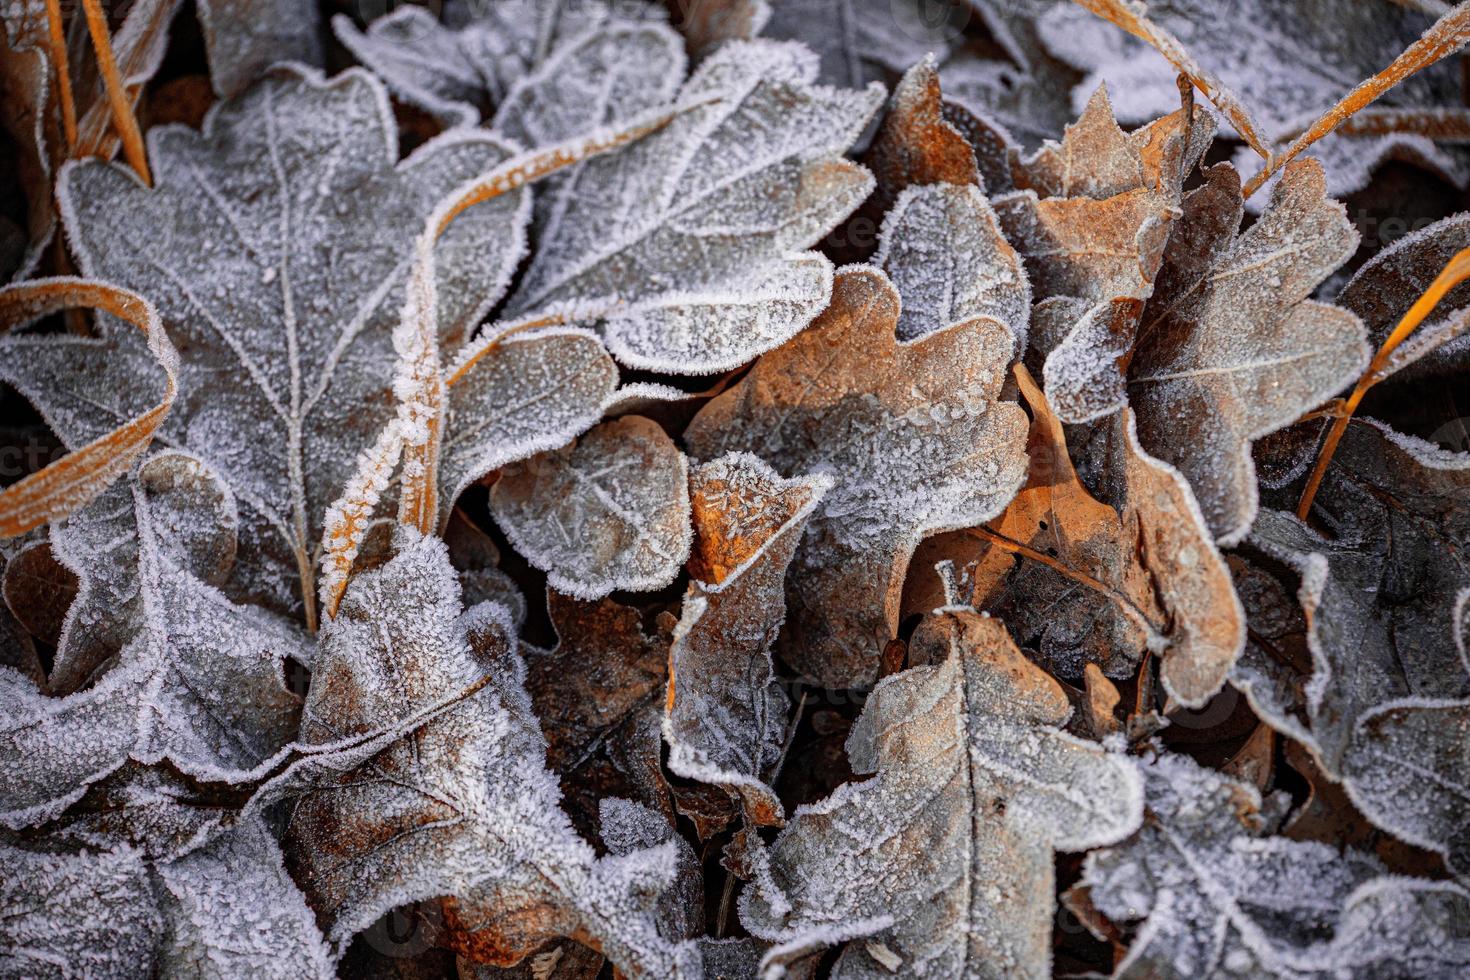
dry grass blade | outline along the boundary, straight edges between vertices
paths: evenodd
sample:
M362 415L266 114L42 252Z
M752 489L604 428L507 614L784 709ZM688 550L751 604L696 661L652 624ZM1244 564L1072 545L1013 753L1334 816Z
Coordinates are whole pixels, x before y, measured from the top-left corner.
M65 39L60 0L46 0L46 8L48 32L48 54L55 74L68 155L75 153L78 140L77 116Z
M1430 314L1449 291L1470 277L1470 248L1456 254L1440 274L1404 315L1384 342L1346 400L1338 410L1301 497L1297 509L1297 517L1306 521L1317 492L1351 418L1369 389L1391 373L1385 370L1394 352Z
M0 290L0 331L70 307L89 307L105 311L137 326L146 335L148 347L167 376L163 398L155 407L0 492L0 538L13 537L44 524L68 516L92 500L124 472L146 448L172 407L176 392L178 359L153 306L135 293L108 284L75 278L55 278L26 282Z
M1454 53L1470 41L1470 0L1466 0L1446 13L1384 70L1362 82L1324 113L1281 153L1268 155L1268 165L1245 185L1243 193L1247 199L1278 171L1319 139L1341 126L1348 118L1375 101L1406 78Z
M1175 69L1189 78L1226 116L1245 142L1262 157L1271 160L1269 141L1264 137L1249 110L1223 82L1196 61L1177 38L1148 19L1146 6L1137 0L1074 0L1082 7L1107 20L1155 48Z
M129 99L125 83L117 66L105 15L99 0L82 0L83 8L105 86L115 126L121 139L125 158L147 186L153 186L143 139Z

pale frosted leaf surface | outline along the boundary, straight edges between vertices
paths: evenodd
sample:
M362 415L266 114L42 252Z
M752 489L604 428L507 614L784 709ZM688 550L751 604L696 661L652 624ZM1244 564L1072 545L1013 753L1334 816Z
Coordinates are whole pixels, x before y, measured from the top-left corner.
M295 0L199 0L198 14L204 37L212 81L216 93L226 97L238 95L273 64L288 61L319 67L325 58L320 37L319 13L311 4Z
M664 815L642 804L617 797L604 797L599 808L600 836L609 853L616 856L628 855L665 845L675 850L675 870L672 884L663 892L653 913L661 935L673 942L699 937L704 931L704 887L699 862L692 847L674 828Z
M1369 856L1319 843L1270 836L1277 822L1253 787L1197 765L1186 757L1164 755L1144 763L1148 819L1138 834L1124 845L1088 856L1082 881L1095 908L1117 923L1144 921L1126 958L1115 970L1117 976L1218 977L1247 975L1292 978L1318 975L1360 975L1354 971L1334 974L1332 961L1317 948L1331 943L1353 890L1379 876L1379 863Z
M552 650L525 649L526 687L547 743L547 766L560 777L568 810L580 827L596 822L600 798L611 795L629 798L669 815L673 814L660 764L659 724L665 696L669 640L665 632L645 633L638 611L606 599L588 603L550 590L546 598L547 613L559 637Z
M440 462L441 504L448 508L469 483L496 469L563 446L601 419L604 405L618 386L618 369L596 336L573 329L551 329L511 337L499 342L492 336L469 343L446 372L448 387L448 429L442 442Z
M914 548L927 533L976 525L998 514L1024 481L1026 418L1017 404L999 399L1015 340L1008 329L990 319L974 320L905 344L896 340L899 296L881 271L856 266L838 273L831 304L809 331L763 357L738 385L706 404L684 435L693 456L708 461L728 451L750 451L784 474L829 473L835 482L811 519L787 581L788 643L781 652L796 668L834 688L870 683L877 675L879 653L896 631L903 578Z
M674 579L688 554L691 536L687 459L658 425L640 416L625 416L599 425L571 445L504 468L490 494L491 513L519 552L535 566L547 572L549 586L583 599L596 599L618 589L644 591L662 588Z
M883 221L879 248L872 261L885 271L902 297L897 333L901 340L912 340L974 318L989 317L1005 325L1015 335L1018 353L1025 349L1031 302L1030 285L1020 259L1001 233L998 221L979 186L940 183L908 188L901 193Z
M93 855L45 854L0 843L0 857L7 871L0 879L0 954L7 961L3 968L7 975L33 977L120 976L150 974L154 960L156 937L161 925L154 903L152 888L143 859L136 851L125 847Z
M171 335L182 349L181 398L161 431L164 441L196 453L230 483L240 506L242 549L230 591L285 611L299 611L313 587L298 576L312 567L321 516L393 410L391 333L401 307L410 246L440 195L505 158L507 147L488 133L455 133L435 139L398 164L394 124L380 83L358 70L330 79L281 68L238 97L215 105L200 133L174 126L150 132L156 188L143 188L125 168L97 162L72 164L61 176L58 192L77 261L89 273L136 288L154 301ZM141 397L133 363L142 349L129 328L104 323L102 341L54 336L30 342L5 371L68 444L117 423L117 412ZM448 344L460 339L502 290L521 251L526 198L522 191L477 206L454 223L436 247L441 335ZM88 353L99 345L112 350L104 364Z
M855 774L876 774L867 781L846 784L825 800L800 808L772 846L770 879L741 896L741 920L755 935L787 944L808 935L823 943L857 922L888 919L864 940L848 943L833 972L836 977L1049 977L1055 850L1081 850L1119 841L1137 828L1142 815L1142 784L1131 761L1058 730L1071 711L1061 687L1019 652L999 621L968 610L939 611L921 623L910 650L920 665L878 682L849 738L848 752Z
M148 764L166 759L185 772L208 779L228 780L268 758L295 735L301 700L284 688L285 659L309 660L309 644L301 631L255 607L236 605L181 564L177 543L167 543L179 530L169 522L182 513L210 514L211 487L186 480L168 490L204 497L187 507L166 498L155 516L142 479L128 482L139 539L137 547L137 631L120 653L117 662L94 686L64 698L46 698L28 681L9 671L4 678L6 710L0 744L10 781L3 820L14 827L54 817L94 783L132 759ZM164 455L155 461L194 464L190 459Z
M691 580L670 653L670 689L662 728L670 749L668 767L680 776L723 787L741 798L749 823L776 826L784 818L784 807L766 781L785 741L789 700L774 679L770 653L785 615L784 579L807 523L832 481L822 476L784 480L758 457L732 453L695 468L690 481L696 536L690 563Z
M120 481L72 517L53 526L49 538L56 558L78 578L77 596L67 612L50 677L51 694L64 694L78 689L93 672L137 634L144 614L138 574L139 548L136 507L145 506L150 514L156 543L180 567L207 584L219 586L229 577L237 551L237 512L233 494L214 472L192 455L167 450L143 462L133 480Z
M1341 204L1327 199L1321 166L1308 158L1289 165L1262 218L1234 239L1200 278L1184 283L1164 304L1151 303L1144 313L1128 378L1128 399L1136 414L1140 442L1146 451L1180 470L1190 482L1213 534L1224 544L1239 541L1248 530L1259 505L1250 442L1287 425L1352 382L1368 362L1368 351L1361 322L1347 310L1308 299L1312 291L1357 248L1358 237Z
M318 745L372 732L398 736L372 755L330 752L295 774L298 797L291 814L288 843L295 873L337 951L387 910L411 901L447 895L447 922L455 948L474 959L510 966L553 936L586 933L623 972L635 976L687 975L693 948L672 944L659 936L648 908L673 873L672 846L600 859L575 832L561 808L555 778L545 769L545 745L525 693L512 625L504 608L489 603L462 612L458 582L442 542L403 531L398 556L352 581L337 617L324 628L300 740Z
M1470 582L1466 551L1470 536L1465 502L1470 491L1470 456L1443 451L1374 423L1353 423L1346 433L1317 504L1342 531L1336 540L1325 539L1289 516L1265 510L1252 532L1251 543L1300 573L1299 602L1306 613L1313 674L1303 685L1280 686L1278 669L1259 651L1242 661L1239 681L1269 724L1304 742L1330 776L1343 780L1356 805L1377 825L1402 838L1445 855L1456 870L1470 866L1470 821L1462 804L1470 779L1466 734L1470 727L1470 660L1465 649L1463 598Z
M1458 214L1404 236L1374 256L1359 269L1338 295L1335 303L1359 316L1367 329L1370 345L1379 347L1398 322L1455 254L1470 246L1470 214ZM1462 285L1451 291L1439 304L1431 320L1422 325L1394 351L1387 370L1406 379L1424 372L1443 373L1470 363L1470 340L1464 335L1469 328L1466 311L1470 306L1470 288ZM1400 374L1412 366L1414 370L1405 376Z
M1332 944L1320 953L1322 962L1336 974L1378 980L1406 977L1429 978L1462 975L1470 968L1470 893L1459 883L1384 876L1360 886L1347 900Z
M1174 35L1188 53L1239 101L1272 148L1278 148L1363 80L1386 67L1434 22L1431 16L1396 3L1359 3L1354 0L1320 0L1307 4L1265 4L1257 0L1154 0L1139 5L1151 22ZM1038 20L1040 40L1055 57L1089 74L1073 92L1078 102L1102 82L1119 95L1118 116L1124 122L1137 123L1177 106L1176 69L1144 42L1116 30L1109 37L1098 34L1098 20L1082 8L1061 3ZM1338 197L1363 188L1371 171L1386 158L1425 162L1461 186L1470 173L1456 151L1411 133L1333 135L1312 148L1327 166L1329 192ZM1457 71L1448 60L1402 80L1377 105L1389 109L1421 109L1462 104Z
M744 363L805 327L815 313L813 301L791 281L816 260L796 260L788 253L811 246L854 209L873 187L869 173L841 158L881 101L881 91L836 89L815 84L817 65L812 53L798 46L762 41L725 44L701 63L677 94L680 102L691 106L654 135L581 165L574 180L554 192L555 207L540 211L537 252L508 309L514 315L570 304L599 320L598 310L616 313L608 328L635 363L679 373L710 373ZM690 351L690 336L702 337L710 352ZM746 298L770 295L757 308Z
M305 899L285 870L281 849L259 816L250 816L184 856L158 865L160 906L170 926L159 958L163 975L225 978L245 975L289 980L336 977L333 959Z

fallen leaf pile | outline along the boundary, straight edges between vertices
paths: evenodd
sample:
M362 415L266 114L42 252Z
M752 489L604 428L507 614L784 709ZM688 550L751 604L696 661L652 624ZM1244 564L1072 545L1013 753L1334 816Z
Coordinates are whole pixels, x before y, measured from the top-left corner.
M1450 978L1470 975L1470 106L1463 83L1470 5L1426 0L494 0L395 5L318 0L2 0L0 45L0 763L0 976L612 978Z

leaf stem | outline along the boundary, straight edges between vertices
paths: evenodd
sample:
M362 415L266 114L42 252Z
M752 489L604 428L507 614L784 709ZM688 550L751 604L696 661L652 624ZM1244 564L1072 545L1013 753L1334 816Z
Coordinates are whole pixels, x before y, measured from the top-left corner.
M126 90L126 86L118 70L105 15L99 0L81 0L109 102L114 123L122 142L124 155L130 165L137 173L145 185L152 187L152 180L143 139Z
M1334 420L1301 496L1296 512L1298 518L1305 521L1310 513L1313 501L1338 446L1352 417L1368 390L1387 375L1383 370L1393 353L1428 316L1450 290L1470 277L1470 248L1456 254L1446 265L1437 277L1403 316L1378 351L1348 397L1334 414Z
M59 0L46 0L46 10L48 26L48 52L56 78L68 158L75 153L78 141L77 116L64 32L64 27Z

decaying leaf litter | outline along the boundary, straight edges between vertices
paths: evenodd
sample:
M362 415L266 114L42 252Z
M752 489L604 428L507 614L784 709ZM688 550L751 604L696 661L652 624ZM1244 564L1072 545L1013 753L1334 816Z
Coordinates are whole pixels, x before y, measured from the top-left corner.
M1464 392L1470 319L1470 109L1461 82L1470 4L1331 0L973 0L936 11L908 0L715 0L666 4L508 0L375 10L332 2L3 3L0 357L5 488L0 493L0 975L627 977L1452 977L1470 973L1470 427Z

